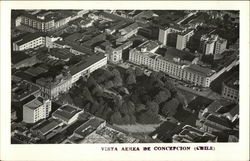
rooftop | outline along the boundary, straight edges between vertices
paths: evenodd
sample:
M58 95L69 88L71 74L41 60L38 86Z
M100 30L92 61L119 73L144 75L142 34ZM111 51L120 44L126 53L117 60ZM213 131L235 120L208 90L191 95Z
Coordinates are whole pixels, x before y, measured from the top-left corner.
M17 82L12 82L12 95L13 99L20 100L20 101L26 98L35 93L39 92L40 88L36 85L24 80L23 81Z
M70 105L65 105L61 107L55 111L52 115L53 116L60 119L60 120L68 122L66 121L68 121L80 111L81 110L79 110L74 107Z
M24 106L34 110L34 109L38 108L43 105L43 98L39 97L37 98L36 98L25 104Z
M139 24L138 23L134 23L130 25L125 27L125 28L120 29L119 31L123 33L121 34L124 35L138 28L139 28Z
M159 47L158 43L155 41L149 40L151 41L148 41L140 45L137 49L141 51L143 50L146 51L151 51L157 48L158 47Z
M73 75L79 72L84 70L93 64L107 57L102 54L94 54L96 55L92 55L84 60L83 60L78 63L74 65L69 68L71 75Z
M30 58L30 56L24 53L19 51L17 52L13 51L15 52L11 52L11 62L12 64L16 64L26 59Z
M199 65L193 64L191 64L187 66L186 65L185 70L186 70L197 73L201 74L205 76L211 76L215 71L211 69L204 67L203 67Z
M86 133L90 134L91 133L98 128L101 124L105 122L105 121L99 118L95 117L96 118L93 118L88 121L75 130L75 133L82 136L86 137L87 136Z
M178 34L182 36L189 34L189 33L195 31L191 29L189 29L184 31Z
M59 59L66 60L72 57L74 54L72 54L69 50L69 49L62 48L64 49L58 48L52 48L54 49L50 49L47 53L50 55L55 57Z
M224 81L224 83L228 86L237 90L239 90L239 72L234 72L231 76Z
M35 130L40 132L44 135L45 135L57 127L62 123L62 121L55 119L51 118L48 120L44 121L37 125L36 125L30 129Z
M212 114L209 114L206 118L206 120L210 121L217 124L224 126L228 128L232 128L232 126L229 121L230 120L228 120L224 118L219 117Z
M35 33L31 33L27 35L26 35L20 39L15 42L16 44L20 46L29 42L40 37L44 37L44 34L42 33L37 32Z

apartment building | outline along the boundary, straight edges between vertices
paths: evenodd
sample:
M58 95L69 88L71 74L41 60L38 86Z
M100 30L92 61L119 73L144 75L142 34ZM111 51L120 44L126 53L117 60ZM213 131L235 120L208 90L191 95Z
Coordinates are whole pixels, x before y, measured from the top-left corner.
M183 29L178 26L172 26L170 27L160 27L159 32L158 40L164 45L167 45L168 43L168 35L171 33L177 33L182 31Z
M61 14L57 12L51 11L40 11L42 12L34 13L35 14L30 13L26 13L20 16L21 20L21 24L24 25L28 26L42 32L47 32L52 30L63 26L67 24L71 19L71 15L67 15Z
M165 73L174 78L187 81L196 85L202 86L205 87L209 87L212 80L213 82L214 78L213 74L216 72L208 68L202 67L198 65L194 64L190 61L185 60L178 56L173 54L172 52L175 52L176 49L172 48L169 48L166 53L164 57L162 55L152 52L150 52L141 47L146 44L143 44L138 47L131 50L130 49L129 57L129 61L130 61L136 64L145 66L152 70L157 71L161 71Z
M48 117L50 113L51 109L51 101L49 100L44 100L43 98L39 97L38 97L23 105L23 122L28 123L34 123L40 120Z
M200 40L200 50L203 54L207 55L212 54L218 56L218 54L220 54L226 50L227 42L228 41L222 38L217 35L209 35L205 34L207 35L202 35L201 39Z
M190 37L194 35L194 30L186 30L186 31L179 33L177 37L176 48L177 49L182 50L186 48L187 44L188 40L189 42Z
M21 51L29 49L38 47L42 47L45 46L46 42L45 40L45 36L41 33L31 33L27 35L18 40L13 42L13 51Z

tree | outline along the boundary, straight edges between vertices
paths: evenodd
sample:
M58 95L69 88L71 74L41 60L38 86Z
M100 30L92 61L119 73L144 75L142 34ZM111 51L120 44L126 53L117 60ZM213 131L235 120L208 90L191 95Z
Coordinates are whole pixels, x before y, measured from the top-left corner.
M90 113L91 111L92 114L96 113L97 109L98 111L99 106L98 102L94 102L91 107Z
M136 83L136 79L134 74L129 74L126 81L128 85L135 84Z
M159 123L160 119L159 120L159 115L154 113L150 110L146 111L142 113L139 114L138 118L138 122L142 124L152 124Z
M159 92L155 97L154 99L157 104L159 104L166 101L167 100L171 97L171 93L166 89L167 90L162 91L164 90L159 91Z
M114 85L112 81L111 80L104 83L104 87L107 89L114 87Z
M148 103L147 101L146 108L146 109L151 110L153 113L158 114L159 109L159 105L155 102L153 101L149 101Z
M173 116L175 114L179 104L179 101L175 98L172 99L164 104L162 108L162 113L167 116Z
M135 109L137 113L138 113L146 109L144 104L137 104Z
M111 116L110 121L115 124L121 124L122 120L122 118L120 112L114 112Z
M93 77L91 76L90 76L87 81L87 86L88 88L92 88L96 86L97 84L97 83Z
M135 75L138 76L142 76L144 73L142 69L138 67L136 67L135 70Z
M92 90L92 95L96 97L101 97L103 94L103 90L98 83Z
M92 102L94 101L92 97L90 92L87 87L84 87L82 91L82 95L84 98L84 99L89 101Z

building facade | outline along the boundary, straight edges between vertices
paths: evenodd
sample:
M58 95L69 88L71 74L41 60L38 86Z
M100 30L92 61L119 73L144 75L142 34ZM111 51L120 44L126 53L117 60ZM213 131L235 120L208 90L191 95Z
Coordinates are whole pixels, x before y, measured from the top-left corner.
M168 41L168 36L170 33L174 33L181 32L182 30L182 29L171 27L161 27L159 30L159 34L158 39L163 45L167 45Z
M229 100L238 102L239 100L239 73L235 73L225 81L222 84L222 97L223 97Z
M129 61L136 64L145 66L152 70L157 71L161 71L169 75L170 76L180 80L183 80L199 86L208 87L210 86L211 81L214 81L213 77L214 71L208 68L205 68L195 64L193 64L190 62L186 62L178 58L168 59L163 58L161 55L154 53L148 52L144 52L139 50L135 49L130 50L129 57Z
M183 32L179 34L178 33L176 45L176 49L182 50L186 48L187 44L188 40L189 42L190 37L194 35L194 30L188 30Z
M80 62L74 65L69 68L70 73L72 76L72 84L76 82L81 77L89 76L89 74L98 69L99 68L100 68L107 65L107 57L105 55L101 54L97 54L95 55L90 56L92 57L87 58L87 60L80 61Z
M23 37L23 38L14 42L13 43L13 51L21 51L33 48L45 46L46 43L45 38L42 34L38 33L32 33L28 35Z
M45 98L51 99L55 99L58 98L59 95L68 91L72 86L72 79L71 75L65 75L61 74L57 76L55 77L57 78L43 78L43 77L37 80L36 79L36 83L41 89L41 96Z
M48 117L50 113L51 109L51 101L49 100L44 100L43 98L39 97L38 97L23 105L23 122L28 123L34 123L40 120Z

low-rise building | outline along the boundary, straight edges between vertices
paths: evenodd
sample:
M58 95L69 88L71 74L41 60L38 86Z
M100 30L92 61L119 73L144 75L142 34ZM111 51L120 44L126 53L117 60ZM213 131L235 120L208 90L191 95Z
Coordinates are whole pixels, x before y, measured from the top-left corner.
M231 130L233 129L232 122L226 118L221 117L213 114L207 113L206 112L203 116L203 118L197 121L196 122L196 126L203 130L204 131L211 133L216 132L222 132L224 130Z
M76 64L70 67L69 68L70 73L72 76L72 83L74 83L81 77L90 76L88 75L97 69L107 65L107 57L105 55L101 54L95 54L88 57L84 60L83 60Z
M12 88L11 92L12 96L12 101L17 102L23 101L25 99L32 95L34 95L36 97L40 96L40 90L39 86L36 86L38 85L32 83L25 80L20 80L22 81L12 81Z
M46 134L47 135L51 132L56 129L60 129L60 127L62 127L64 125L62 121L56 119L50 118L47 120L45 120L38 124L32 127L31 130L34 134L36 134L42 138L46 138Z
M239 73L237 72L235 73L234 73L222 83L222 97L223 97L232 101L234 101L238 102L239 100Z
M45 46L45 36L41 33L31 33L14 42L13 43L13 51L20 51L29 49L38 47L42 47Z
M44 119L48 117L50 113L51 109L51 101L49 100L45 100L42 98L40 97L38 97L23 105L23 122L28 123L34 123L42 119Z
M56 119L60 120L66 124L70 124L76 121L80 113L84 112L83 111L79 109L78 108L68 104L67 104L65 105L64 105L58 109L54 112L52 113L52 117Z
M186 143L203 142L216 142L216 136L212 134L205 132L195 127L189 125L185 125L182 129L182 130L179 134L175 134L172 139L174 143Z
M139 29L140 28L141 28L138 23L134 23L130 25L125 27L126 28L123 28L119 30L119 34L118 36L119 38L115 41L119 42L122 42L127 41L128 38L132 37L132 36L137 34Z
M11 54L11 67L14 68L18 69L24 67L29 67L34 65L38 63L39 63L39 61L36 56L37 55L30 56L20 51L13 51Z

